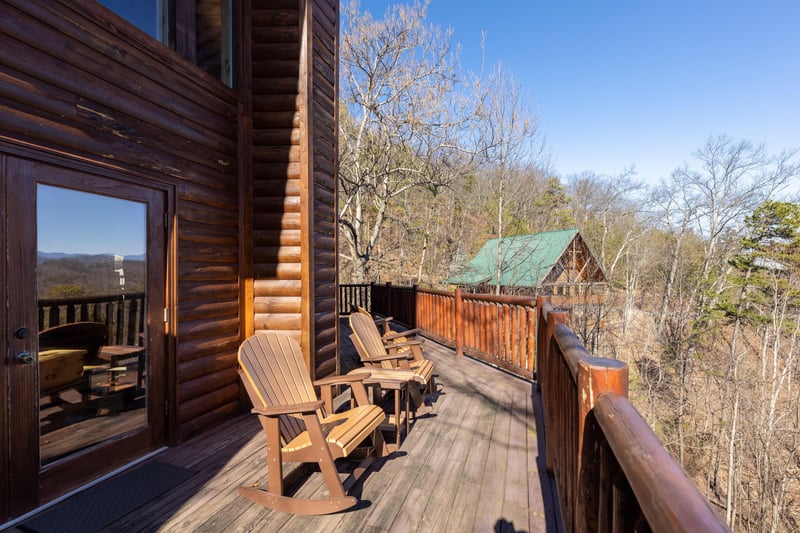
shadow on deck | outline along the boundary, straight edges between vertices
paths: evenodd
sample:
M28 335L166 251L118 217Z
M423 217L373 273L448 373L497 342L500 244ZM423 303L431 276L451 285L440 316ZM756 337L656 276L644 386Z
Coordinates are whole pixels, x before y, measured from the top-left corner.
M554 486L544 467L544 441L540 422L541 405L536 385L517 378L466 357L456 358L453 351L430 341L426 345L426 355L436 363L440 391L433 400L433 413L417 418L397 453L376 463L351 492L362 500L356 508L336 515L318 516L296 516L265 509L238 495L237 487L266 484L265 437L256 416L240 416L209 432L159 454L155 460L192 470L194 475L174 489L108 525L106 529L114 531L369 531L561 531ZM320 474L303 477L297 496L318 498L325 489ZM342 362L343 373L359 364L343 323Z

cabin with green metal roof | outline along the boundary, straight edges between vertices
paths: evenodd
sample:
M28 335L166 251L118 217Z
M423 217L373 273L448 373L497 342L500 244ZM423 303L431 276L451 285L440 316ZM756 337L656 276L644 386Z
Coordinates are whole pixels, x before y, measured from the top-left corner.
M470 292L480 293L495 292L498 284L501 294L519 294L567 296L602 292L607 279L603 270L577 228L571 228L526 235L520 235L488 240L470 262L464 271L450 278L447 282Z

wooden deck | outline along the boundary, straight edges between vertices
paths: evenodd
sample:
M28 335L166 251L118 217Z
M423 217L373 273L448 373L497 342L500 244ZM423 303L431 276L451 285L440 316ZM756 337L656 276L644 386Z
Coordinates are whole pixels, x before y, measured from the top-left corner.
M265 437L256 416L239 416L217 429L157 455L156 459L196 471L193 477L163 497L153 501L113 523L110 530L182 532L193 531L295 531L309 533L319 531L510 531L560 531L552 483L544 473L544 447L533 412L538 412L538 394L534 385L468 358L456 358L452 351L429 341L425 354L436 362L440 392L433 400L433 414L418 418L398 450L387 459L375 463L355 489L362 502L353 510L329 516L294 516L265 509L238 495L237 486L266 484ZM311 497L325 489L319 473L305 477L296 495Z

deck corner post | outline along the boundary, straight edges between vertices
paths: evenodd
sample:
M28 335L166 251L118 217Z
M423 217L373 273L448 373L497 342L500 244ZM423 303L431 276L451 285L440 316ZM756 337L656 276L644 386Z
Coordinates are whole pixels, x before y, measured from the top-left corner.
M610 392L622 397L628 397L628 365L620 361L589 356L580 358L578 363L577 380L578 429L577 463L576 495L574 523L577 531L592 531L597 529L599 495L597 491L600 468L600 451L603 439L602 433L597 424L593 410L597 400L602 393Z
M456 356L460 357L464 355L464 328L463 305L462 293L460 288L457 288L455 292L455 340Z
M412 286L412 296L411 309L413 309L413 313L411 313L411 317L412 323L408 325L412 328L419 328L419 318L418 299L419 287L417 283Z
M385 316L389 317L393 317L392 310L392 282L386 282L385 287L386 303Z

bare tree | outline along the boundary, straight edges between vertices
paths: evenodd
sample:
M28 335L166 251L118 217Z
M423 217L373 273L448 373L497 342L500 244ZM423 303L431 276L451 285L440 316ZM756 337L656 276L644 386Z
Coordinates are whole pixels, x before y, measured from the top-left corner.
M543 145L537 123L522 92L521 86L515 79L504 72L502 66L498 66L485 80L475 79L474 86L479 99L477 128L478 150L482 158L482 170L496 206L496 223L494 232L498 242L495 275L495 293L500 294L504 257L502 246L508 216L507 209L508 199L517 196L526 189L524 178L535 174L534 168L542 164ZM527 190L531 188L528 182Z
M460 171L462 162L458 156L461 126L470 114L463 93L459 91L456 66L457 51L450 45L451 34L425 22L428 2L390 6L383 19L373 19L369 12L359 10L359 4L354 1L344 5L343 13L346 24L342 35L341 59L340 167L339 172L340 199L339 217L345 249L339 251L357 282L370 281L376 247L395 203L405 192L413 189L436 190L448 184Z
M709 138L703 147L694 153L694 157L700 165L699 171L684 164L673 173L673 182L682 189L684 201L683 208L691 212L692 228L701 238L704 243L704 258L700 275L702 282L696 289L695 294L702 305L705 298L701 291L712 291L719 286L713 278L714 269L719 276L730 258L731 250L718 251L726 234L741 234L746 216L800 175L800 162L795 160L796 151L787 151L771 156L763 145L755 145L749 140L735 141L724 135Z

